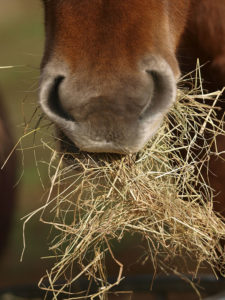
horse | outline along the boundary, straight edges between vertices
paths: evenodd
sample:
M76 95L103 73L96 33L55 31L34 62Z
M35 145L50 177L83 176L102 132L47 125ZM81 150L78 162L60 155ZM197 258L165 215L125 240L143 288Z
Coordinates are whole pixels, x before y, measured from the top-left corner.
M61 1L53 0L42 0L45 17L45 47L41 67L39 102L43 111L62 133L74 146L82 151L97 153L102 152L125 154L138 152L157 131L161 124L164 117L169 111L176 98L177 82L182 75L194 70L198 58L203 66L202 71L205 87L210 91L224 88L225 82L225 2L220 0L161 0L84 0L80 1L72 0ZM203 170L205 178L214 191L214 210L225 217L225 186L224 182L225 166L225 153L219 157L211 157L209 163L210 172ZM219 153L225 151L225 137L220 135L216 139ZM134 266L132 273L143 272L142 266ZM121 261L127 262L127 248L120 257ZM225 108L225 104L221 102L221 110L218 117L222 119ZM129 254L136 251L129 250ZM136 260L132 258L130 264Z
M89 0L76 1L72 0L61 1L49 0L42 0L45 16L46 42L41 68L41 74L39 102L44 112L76 147L83 151L91 152L134 153L141 149L155 133L174 102L176 97L177 82L182 73L192 71L199 57L201 64L207 63L202 72L209 89L222 88L225 84L225 22L223 17L225 13L225 2L218 0L165 0L161 1L149 0ZM225 186L223 182L225 171L224 156L220 158L211 158L210 165L212 171L209 176L210 184L215 191L215 210L225 215ZM221 152L225 150L225 138L218 135L217 140L218 147Z
M7 117L3 103L2 97L0 97L0 194L1 192L0 201L1 205L0 214L0 225L1 229L0 234L0 256L6 248L9 237L12 222L15 208L16 200L16 190L14 186L16 179L16 155L14 152L8 160L7 159L15 144L11 131L10 123ZM7 163L5 165L6 159Z

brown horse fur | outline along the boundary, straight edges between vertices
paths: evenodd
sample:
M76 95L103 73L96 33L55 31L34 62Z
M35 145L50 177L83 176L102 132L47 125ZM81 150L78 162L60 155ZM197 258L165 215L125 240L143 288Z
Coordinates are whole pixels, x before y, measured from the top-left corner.
M0 255L5 248L8 239L11 225L12 221L15 203L16 198L14 185L16 180L16 160L15 153L11 156L7 163L1 171L1 168L11 151L14 145L13 139L9 125L9 123L6 116L1 97L0 98L0 208L1 206L0 213L0 228L1 226L0 235Z
M214 90L221 89L225 86L225 22L224 18L225 10L225 2L218 0L212 1L208 0L198 1L192 0L191 9L189 13L189 19L178 50L178 56L183 73L188 72L194 69L197 57L199 58L201 64L206 64L202 68L202 74L205 88L212 91ZM221 154L221 158L217 158L211 157L209 168L212 171L208 173L210 185L214 188L215 192L214 203L214 208L225 216L225 187L224 183L225 169L225 154ZM217 139L218 151L221 152L225 151L225 140L224 136L218 136ZM218 117L223 118L225 107L224 100L220 104L222 109L219 113ZM205 170L205 177L207 177L207 173Z
M68 62L72 72L77 71L77 67L82 68L90 68L92 72L96 71L103 72L104 77L107 73L119 70L126 73L135 69L138 60L142 58L147 52L155 52L160 53L169 61L174 72L178 74L178 68L175 56L175 50L184 27L188 6L188 1L165 1L143 0L140 6L140 1L136 0L120 1L121 0L107 1L89 1L91 0L77 1L70 0L64 1L51 1L44 1L45 6L46 24L46 49L42 67L46 64L52 56L58 56ZM154 34L157 29L157 35Z
M188 22L179 48L181 55L179 58L181 67L183 67L186 72L194 69L196 58L200 59L201 64L207 63L203 69L202 67L203 77L211 87L211 88L220 89L224 87L225 77L225 22L223 17L225 10L225 3L219 0L211 1L210 0L198 1L192 0L192 10L190 10Z
M107 85L106 89L111 90L119 83L124 89L131 84L137 88L140 83L138 78L140 74L137 69L138 64L145 59L146 54L160 55L167 62L173 73L174 78L178 78L180 73L191 71L195 68L196 59L200 58L201 65L207 63L203 69L203 75L206 87L210 89L221 88L225 85L225 3L220 0L167 0L163 1L147 0L85 0L81 1L71 0L62 1L50 0L44 0L46 31L46 46L42 66L42 81L41 88L46 83L46 70L50 64L56 71L52 76L64 75L64 65L66 64L70 70L65 73L71 78L71 84L66 86L67 90L71 89L71 94L62 92L61 102L58 108L68 112L80 121L82 116L85 105L79 106L79 97L85 90L91 90L95 86ZM225 190L224 179L225 171L224 154L221 159L211 159L210 166L209 180L215 191L215 209L225 214ZM74 94L72 86L76 77L79 93L68 103L64 100ZM225 137L218 137L217 143L220 151L225 151ZM110 108L121 105L120 99L110 98ZM92 99L92 110L101 110L101 105ZM98 120L98 116L92 119L91 127ZM222 118L225 107L222 103L223 110L220 116ZM120 113L118 108L115 113ZM64 131L64 126L59 125ZM101 122L103 126L107 123ZM130 106L130 110L135 109Z

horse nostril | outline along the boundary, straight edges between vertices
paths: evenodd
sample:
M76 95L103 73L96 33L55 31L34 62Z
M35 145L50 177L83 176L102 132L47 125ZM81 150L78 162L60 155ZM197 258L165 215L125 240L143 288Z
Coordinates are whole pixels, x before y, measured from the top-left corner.
M175 99L176 92L176 86L175 81L173 76L168 72L168 74L166 73L155 71L147 71L148 75L152 77L153 81L152 94L149 102L145 109L138 118L141 120L151 117L157 114L158 113L165 113L171 106Z
M65 111L61 103L59 96L59 87L65 77L61 76L60 76L56 78L55 77L54 83L51 88L49 93L47 102L49 107L52 112L64 119L70 121L75 121L73 117L68 113Z

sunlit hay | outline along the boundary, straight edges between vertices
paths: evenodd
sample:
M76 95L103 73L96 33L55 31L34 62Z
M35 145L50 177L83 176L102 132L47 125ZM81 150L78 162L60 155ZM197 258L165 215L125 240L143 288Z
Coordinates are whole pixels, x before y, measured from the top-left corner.
M0 70L3 69L10 69L15 67L13 66L0 66Z
M106 294L112 287L117 285L123 278L123 267L119 257L115 257L111 245L113 241L121 241L127 233L132 235L138 234L141 240L145 240L148 246L146 255L150 259L157 270L180 272L178 267L173 264L174 259L183 256L183 261L187 257L191 257L196 261L195 276L203 262L207 262L213 271L218 271L224 274L224 253L219 241L225 238L225 226L221 218L213 212L212 191L202 177L201 170L207 167L210 155L216 155L215 137L219 134L223 134L222 123L216 120L217 102L220 92L202 95L201 86L194 85L191 92L179 90L176 103L165 120L157 134L138 155L129 155L121 157L108 154L98 155L82 153L71 155L70 164L64 164L66 154L58 153L45 143L52 153L52 157L49 163L49 177L51 181L51 186L47 194L46 203L40 208L26 217L25 223L36 213L41 212L41 221L52 226L53 238L50 244L50 249L53 253L51 257L56 258L52 267L41 280L39 284L42 289L53 293L55 300L60 294L69 299L93 299L97 296L101 299L106 299ZM105 261L105 256L110 256L118 268L118 276L114 283L109 283L106 276ZM90 283L98 286L97 292L89 296L88 291L73 291L71 287L75 285L83 277L87 278ZM202 99L201 104L194 99Z

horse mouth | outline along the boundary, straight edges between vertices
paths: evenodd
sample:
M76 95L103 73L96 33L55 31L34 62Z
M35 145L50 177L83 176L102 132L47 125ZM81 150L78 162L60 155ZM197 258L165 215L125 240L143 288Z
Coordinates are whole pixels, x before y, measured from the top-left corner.
M91 168L106 166L108 162L110 164L114 161L122 160L120 159L125 156L124 154L108 153L93 153L82 151L60 130L58 130L57 133L57 139L59 143L59 151L63 156L64 163L68 165L73 165L78 168L82 166L84 167Z

